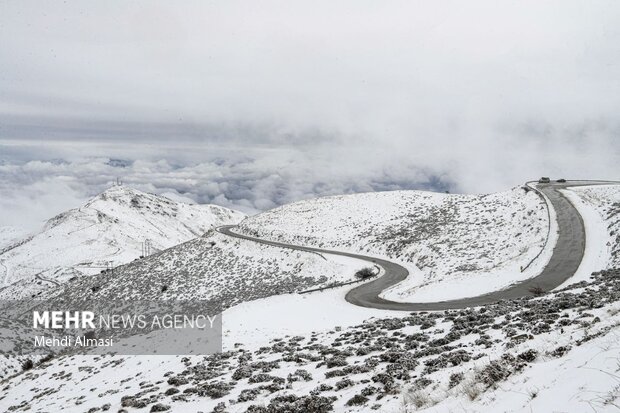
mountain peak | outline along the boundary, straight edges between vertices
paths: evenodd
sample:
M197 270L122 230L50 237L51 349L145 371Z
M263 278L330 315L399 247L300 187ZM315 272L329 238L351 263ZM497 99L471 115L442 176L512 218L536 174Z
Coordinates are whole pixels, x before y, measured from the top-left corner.
M115 185L106 189L98 195L100 196L105 194L109 195L124 194L146 194L146 193L139 190L126 185Z
M170 205L176 203L165 197L145 192L128 186L122 185L115 185L107 189L87 202L83 207L90 207L92 205L110 201L119 204L125 204L136 207L145 202L150 203L165 204Z

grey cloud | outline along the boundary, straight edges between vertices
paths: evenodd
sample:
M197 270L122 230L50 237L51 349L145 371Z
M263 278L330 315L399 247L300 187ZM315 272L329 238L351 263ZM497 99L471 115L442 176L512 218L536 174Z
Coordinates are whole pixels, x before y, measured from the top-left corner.
M277 2L126 2L45 4L29 0L2 3L0 7L0 184L3 216L22 199L17 185L31 199L42 199L45 188L54 188L58 201L44 200L53 209L63 208L99 191L118 174L142 189L255 211L303 198L340 193L411 188L475 192L500 191L540 175L617 179L620 156L620 77L617 69L620 62L620 3L571 1L500 3L494 1L380 2L349 1ZM49 216L36 209L31 216L40 219Z
M557 177L615 179L619 153L607 149L614 147L618 129L617 124L600 121L558 130L543 123L526 123L518 127L504 129L497 138L476 142L456 139L448 148L441 143L393 147L361 141L355 145L317 141L314 146L276 145L252 145L251 138L246 145L221 145L190 142L173 144L165 142L150 147L139 144L64 142L46 142L39 147L31 141L6 143L0 142L0 188L2 193L0 225L17 222L30 227L62 210L75 206L104 189L119 176L127 184L143 190L201 203L214 203L252 213L302 199L336 194L405 189L424 189L455 192L487 192L504 190L541 175L551 175Z
M0 208L3 212L0 225L5 225L18 223L33 228L43 220L65 209L76 206L89 197L105 189L119 176L125 184L147 191L166 195L178 200L189 200L200 203L214 203L252 213L304 198L363 191L411 188L432 188L449 187L450 182L443 182L435 176L418 171L416 178L399 176L397 171L388 172L370 168L365 171L360 171L353 177L307 159L294 151L281 151L278 155L280 161L274 163L274 158L264 159L244 157L234 162L208 161L174 168L168 160L128 160L111 162L108 158L86 158L78 160L61 162L52 161L4 162L0 167L0 179L3 196L0 202Z
M620 7L615 3L554 2L498 3L490 1L463 2L338 2L263 2L259 7L237 2L185 2L181 5L162 1L100 4L69 1L61 6L22 1L4 3L0 16L2 76L0 86L3 90L2 113L9 114L124 122L206 124L235 122L252 124L283 124L290 130L315 127L376 139L388 134L411 137L411 130L431 132L444 124L483 124L499 120L541 116L554 123L573 118L603 115L615 116L619 84L617 75Z

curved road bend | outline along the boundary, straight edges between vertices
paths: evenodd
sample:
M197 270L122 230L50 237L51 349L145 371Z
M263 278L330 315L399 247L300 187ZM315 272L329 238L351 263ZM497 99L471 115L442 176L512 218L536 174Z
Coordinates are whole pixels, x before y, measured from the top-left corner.
M257 238L232 232L233 225L218 227L217 231L226 235L278 247L350 257L375 263L383 268L385 272L383 276L354 288L347 293L345 299L351 304L370 308L406 311L434 311L479 306L503 300L532 295L531 288L540 288L545 291L549 291L559 286L576 272L582 260L585 248L585 231L582 218L570 201L557 190L568 187L604 184L603 182L591 183L571 182L562 184L557 183L538 185L538 189L545 194L555 210L558 224L558 238L549 262L540 274L534 277L512 285L505 289L473 297L445 301L424 303L402 303L386 300L380 297L381 292L405 279L409 274L408 270L400 265L383 259L352 253L300 246Z

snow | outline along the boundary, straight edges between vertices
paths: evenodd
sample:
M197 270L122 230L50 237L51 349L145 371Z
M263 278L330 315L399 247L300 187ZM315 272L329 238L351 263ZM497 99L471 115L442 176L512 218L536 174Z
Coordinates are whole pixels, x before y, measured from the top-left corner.
M344 296L352 286L347 286L334 289L300 295L296 294L289 294L279 295L242 303L227 310L222 314L224 338L224 349L229 350L234 349L234 345L238 343L243 344L246 349L254 349L268 344L271 340L288 335L292 336L301 335L305 336L315 331L323 331L333 329L337 327L344 328L359 324L370 318L393 316L395 312L353 306L345 301Z
M148 257L117 268L113 271L94 277L78 277L67 282L60 288L50 291L53 295L80 302L85 299L124 299L149 300L166 299L189 300L212 300L221 308L225 309L242 302L278 294L284 294L328 285L335 282L352 281L357 270L363 268L366 264L354 259L337 259L319 254L276 247L231 237L212 231L205 235Z
M154 397L156 401L171 406L171 411L211 411L222 401L229 412L245 412L250 405L266 406L276 395L309 395L323 384L334 386L349 378L352 384L318 393L322 396L335 396L334 412L442 412L616 411L620 394L617 375L619 351L616 345L620 331L620 272L582 277L588 283L533 299L504 302L478 309L411 314L362 308L348 304L343 298L351 285L303 295L296 293L309 287L350 280L364 262L345 257L296 251L233 238L209 230L203 235L96 277L81 275L48 292L70 300L104 296L116 298L217 298L223 303L224 350L231 353L213 357L139 356L58 356L43 365L4 380L0 410L84 412L109 405L109 411L135 410L121 405L122 396ZM534 274L548 261L558 230L551 210L551 237L542 255L522 274L517 270L540 252L547 229L546 209L538 196L518 188L500 194L463 196L408 191L325 198L284 207L244 220L243 232L285 242L373 254L403 263L413 272L396 296L420 300L471 294L503 284L495 279L502 274L511 281ZM582 272L618 267L616 238L620 223L619 187L578 187L564 192L584 216L588 240ZM346 402L369 387L384 388L375 376L401 365L381 358L393 350L409 352L418 363L408 379L397 379L397 388L358 406L347 406ZM476 382L478 373L506 355L514 357L534 349L538 357L489 386ZM278 367L252 367L287 382L272 394L247 378L232 379L244 356L257 365L273 363ZM351 369L371 365L370 371L351 371L342 376L327 376L340 368L327 367L324 362L343 352ZM219 399L193 393L191 389L220 382L231 384L230 392ZM20 359L4 359L1 376L20 371ZM311 375L311 379L294 381L287 379L301 368ZM257 390L257 400L238 401L244 391ZM167 382L172 377L187 377L190 383L173 386ZM464 374L463 382L450 388L452 374ZM46 232L63 224L65 216L51 221ZM75 227L84 227L90 215L79 215ZM145 207L138 212L154 223L156 218ZM551 353L564 345L572 347L560 356ZM461 362L456 356L461 350L472 357ZM470 262L478 269L457 269ZM165 393L174 386L181 391L175 395ZM451 357L445 365L440 364L443 356ZM91 286L100 287L93 296Z
M415 411L433 413L456 411L470 413L483 411L488 412L596 412L619 411L620 379L618 375L618 363L620 363L620 349L617 345L620 334L619 329L573 349L567 356L557 359L548 359L534 364L524 373L511 378L496 389L483 395L479 400L471 401L464 397L450 397L429 408Z
M320 395L335 396L334 412L369 411L373 405L384 412L502 411L517 412L540 411L587 411L587 406L595 406L599 412L613 407L620 395L615 378L619 353L616 345L620 320L620 302L603 299L618 296L618 281L608 284L597 284L587 290L575 289L570 293L585 295L551 295L533 300L493 305L486 308L407 316L392 313L357 323L357 316L352 313L334 320L317 321L317 330L303 326L308 333L293 337L301 329L283 331L277 339L267 343L260 335L266 330L256 332L252 347L238 345L226 346L232 351L219 357L127 356L60 356L41 366L8 380L0 397L0 408L39 412L57 410L81 412L110 405L111 411L120 410L122 397L155 398L149 404L160 402L171 407L173 411L211 411L219 403L224 402L229 412L245 412L250 405L265 405L275 397L285 395L306 395L321 385L336 386L344 380L352 380L346 387L324 390ZM398 379L393 390L386 393L375 393L361 406L347 406L346 401L370 386L381 392L383 385L376 379L392 366L398 372L399 362L389 360L391 351L400 352L410 344L409 351L416 362L409 379ZM484 384L478 376L484 369L508 356L519 362L523 354L533 349L535 355L518 369L507 370L508 377L493 378L492 382ZM251 382L247 376L232 379L239 366L252 364L252 375L263 373L288 382L272 393L260 389L263 382ZM231 383L227 393L222 397L211 397L190 391L213 383ZM263 325L264 316L273 315L285 324L292 316L266 312L255 314L239 312L238 320L249 315L246 325ZM354 369L343 375L327 375L342 369L341 365L327 366L325 362L339 352L346 354L346 366ZM324 294L313 304L327 304L327 309L340 310L328 302L338 298L335 290L332 297ZM589 308L597 287L604 293L601 308ZM244 390L259 389L256 400L237 401ZM535 330L541 321L548 320L553 313L557 322L548 330ZM291 381L286 378L301 369L308 373L308 380ZM453 374L463 374L463 380L453 387L449 385ZM333 326L335 320L353 323L350 327L343 326L341 331ZM528 332L530 337L519 341L514 339L515 333ZM437 342L460 330L464 332L448 340L449 344ZM168 381L176 377L187 378L186 382L174 385ZM182 398L166 393L171 387L177 387ZM234 308L224 314L233 322ZM561 302L573 307L560 309L556 305ZM560 347L567 348L561 355L553 354ZM460 360L459 351L471 356ZM620 272L607 276L620 278ZM442 365L443 355L450 356ZM615 294L607 293L610 286Z
M550 239L544 248L549 223L546 205L537 193L518 187L509 191L485 195L456 195L417 191L399 191L327 197L293 203L245 219L239 226L240 231L246 234L287 243L360 253L393 260L406 267L411 274L407 279L383 293L382 297L393 301L412 302L426 302L474 296L504 288L511 284L537 275L549 260L557 237L557 224L552 210ZM526 271L520 272L542 249L543 252Z
M64 282L76 276L97 274L108 267L128 263L143 254L143 246L146 240L150 240L152 253L163 250L201 235L216 226L237 223L244 217L243 213L212 205L190 205L172 201L164 197L149 194L127 187L117 186L109 189L80 207L61 214L49 220L40 232L0 249L0 276L4 286L13 285L12 291L36 292L48 287L55 282Z
M23 237L27 236L27 231L22 228L10 226L0 226L0 251L7 246L14 243Z
M576 273L569 279L557 288L560 289L577 282L590 280L593 272L609 268L610 261L609 240L610 237L607 231L604 217L601 214L596 208L596 203L595 199L600 202L601 198L596 198L592 196L596 194L601 195L607 193L612 189L611 194L616 194L620 201L620 186L614 186L610 188L605 188L597 186L590 187L574 187L567 189L561 191L577 209L583 220L586 236L586 242L584 254L582 261Z
M584 257L584 269L580 268L579 277L585 279L589 271L597 271L603 269L616 267L620 265L620 185L596 185L594 186L582 186L570 188L564 192L578 209L583 218L586 229L586 257Z

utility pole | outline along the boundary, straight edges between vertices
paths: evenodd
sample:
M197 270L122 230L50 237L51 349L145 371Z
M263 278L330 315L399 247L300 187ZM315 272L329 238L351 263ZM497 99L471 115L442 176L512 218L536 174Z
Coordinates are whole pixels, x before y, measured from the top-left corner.
M151 255L152 249L152 243L150 239L145 239L145 240L142 245L142 256L145 257Z

